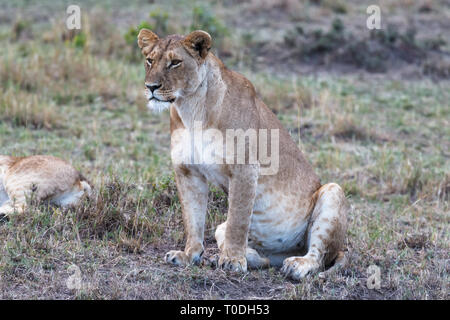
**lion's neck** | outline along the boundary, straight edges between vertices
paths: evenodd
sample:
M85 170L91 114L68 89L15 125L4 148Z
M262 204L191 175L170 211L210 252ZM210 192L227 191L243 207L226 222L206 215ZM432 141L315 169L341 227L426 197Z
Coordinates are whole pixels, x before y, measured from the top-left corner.
M217 122L217 120L220 116L221 105L225 96L226 89L226 85L222 78L221 68L216 57L211 55L207 59L202 67L203 68L202 73L204 73L203 79L197 88L193 93L183 97L175 106L184 126L188 129L193 129L196 122L201 122L203 127L206 128Z

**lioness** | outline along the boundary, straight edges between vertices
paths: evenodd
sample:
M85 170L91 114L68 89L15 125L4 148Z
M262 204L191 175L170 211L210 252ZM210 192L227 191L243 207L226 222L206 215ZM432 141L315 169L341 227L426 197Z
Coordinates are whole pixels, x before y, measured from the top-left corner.
M165 261L176 265L199 264L204 250L203 241L208 195L208 182L218 185L228 194L229 207L226 222L218 226L215 235L220 251L217 263L222 268L235 271L246 271L248 266L253 268L282 265L282 272L296 280L322 268L343 256L342 249L347 227L346 213L347 209L345 195L339 185L332 183L321 185L318 177L293 140L277 118L257 96L252 83L243 76L226 68L222 62L210 52L212 38L206 31L195 31L186 36L171 35L161 39L149 29L142 29L138 36L138 44L145 58L145 85L149 109L162 110L170 107L171 149L177 187L181 203L186 236L185 251L171 251L166 254ZM184 159L182 150L191 146L191 142L175 134L181 128L193 133L195 123L200 123L203 130L212 128L224 133L228 129L279 129L279 170L273 175L262 175L260 163L228 163L224 156L220 164L192 163L191 155L203 151L195 147Z
M91 191L91 187L84 177L74 168L69 164L61 159L50 156L35 155L37 156L23 157L0 156L0 216L7 216L15 212L20 213L24 211L27 204L27 200L32 199L36 201L46 201L63 207L67 207L76 204L84 194L88 195Z

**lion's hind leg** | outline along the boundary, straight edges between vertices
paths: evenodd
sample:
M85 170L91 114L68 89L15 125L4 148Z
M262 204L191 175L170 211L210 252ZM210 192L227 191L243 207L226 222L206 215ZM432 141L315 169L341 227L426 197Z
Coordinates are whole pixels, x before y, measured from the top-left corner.
M335 260L333 261L331 266L325 266L329 268L324 271L319 273L319 277L322 278L326 278L332 275L337 273L338 271L344 269L347 264L347 256L346 256L344 251L340 251L337 256Z
M342 259L341 252L346 234L347 222L347 208L346 199L343 191L340 186L334 183L330 183L321 187L317 192L317 201L313 210L307 236L307 252L305 256L299 257L296 256L285 259L281 271L292 278L297 280L304 277L309 274L316 272L338 259Z
M254 248L247 247L246 252L247 266L252 269L266 268L269 267L270 261L268 258L261 256ZM225 240L226 221L220 225L216 228L215 237L219 248L221 251ZM212 258L210 262L215 265L217 265L218 256Z
M51 198L50 202L54 204L65 208L73 206L79 203L83 196L89 196L92 191L91 187L87 181L81 180L83 181L78 181L74 184L72 188L62 193L56 195Z

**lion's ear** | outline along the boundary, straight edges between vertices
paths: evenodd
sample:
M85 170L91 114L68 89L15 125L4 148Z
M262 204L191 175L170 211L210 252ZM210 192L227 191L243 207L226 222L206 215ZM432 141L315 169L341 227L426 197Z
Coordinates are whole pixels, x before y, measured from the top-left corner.
M140 31L137 38L138 38L138 45L141 49L155 43L155 42L159 40L159 37L154 33L148 29L143 28Z
M198 30L190 33L184 40L184 44L187 49L192 53L199 56L201 59L205 59L211 47L212 40L210 35L204 31Z

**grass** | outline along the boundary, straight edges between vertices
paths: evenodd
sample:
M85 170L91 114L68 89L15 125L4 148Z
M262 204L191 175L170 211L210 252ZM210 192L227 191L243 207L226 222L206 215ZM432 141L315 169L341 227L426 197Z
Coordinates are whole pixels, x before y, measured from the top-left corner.
M255 63L264 53L253 48L254 42L246 43L237 35L249 27L229 23L234 10L211 4L208 10L212 23L230 29L221 45L232 44L238 54L224 57L225 62L246 75L255 85L260 96L277 115L303 150L324 182L334 181L343 186L351 205L347 243L349 264L339 272L324 279L316 275L297 283L284 278L277 269L251 271L241 276L205 267L176 268L164 264L163 257L168 250L183 247L184 235L180 206L174 182L169 155L169 118L167 113L151 114L146 110L142 86L144 67L126 41L127 32L148 18L150 12L170 12L168 3L144 4L146 11L133 6L121 9L133 15L133 26L120 15L119 4L104 7L106 14L97 20L88 15L89 27L82 45L73 45L74 35L69 35L55 23L47 21L36 22L32 15L22 22L18 13L30 7L19 3L15 9L5 6L15 20L0 24L0 153L13 155L50 154L69 160L96 185L94 196L75 210L36 206L0 225L0 298L101 299L245 299L261 298L278 299L448 299L450 156L449 102L448 80L428 78L426 74L415 78L399 78L395 72L376 76L361 72L304 74L286 72L284 68ZM226 219L227 200L223 193L211 187L205 238L207 256L217 252L214 236L215 227ZM172 30L188 30L192 23L192 8L182 0L179 5L190 10L178 10L176 22L166 26ZM381 289L367 289L368 268L371 264L381 268ZM355 9L332 7L324 0L326 16L336 12L343 21L349 21ZM73 274L72 264L81 270L81 288L69 289L66 282ZM304 7L320 21L319 2ZM255 22L269 11L252 11ZM219 9L224 21L215 20L214 11ZM161 17L154 14L152 24ZM107 21L111 28L103 29ZM255 31L255 41L261 41Z

